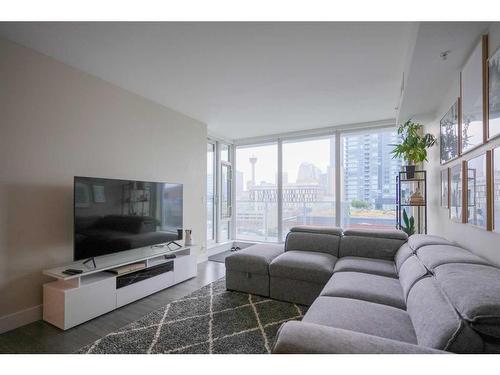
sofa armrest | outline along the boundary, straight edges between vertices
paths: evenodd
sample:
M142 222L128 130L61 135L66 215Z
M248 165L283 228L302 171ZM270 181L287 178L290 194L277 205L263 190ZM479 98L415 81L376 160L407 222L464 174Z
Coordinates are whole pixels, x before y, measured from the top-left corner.
M430 348L361 333L352 331L309 323L295 321L291 321L282 325L279 330L272 352L278 354L292 354L296 353L309 354L441 354L451 354L447 352Z

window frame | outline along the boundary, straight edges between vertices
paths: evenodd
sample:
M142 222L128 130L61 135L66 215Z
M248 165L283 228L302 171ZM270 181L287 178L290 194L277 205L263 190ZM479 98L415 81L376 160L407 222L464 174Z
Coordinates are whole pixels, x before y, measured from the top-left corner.
M217 142L211 139L207 139L207 145L212 145L213 149L213 156L212 167L213 175L212 179L213 191L213 208L212 223L213 221L212 228L212 236L209 240L208 235L206 239L208 245L214 245L217 241L217 227L218 229L217 221L217 217L218 213L217 204L218 199L217 194ZM208 191L206 197L206 205L205 209L207 208L208 202ZM207 236L209 231L206 231ZM207 224L208 222L208 215L207 217Z
M233 209L232 232L232 239L236 241L242 241L247 242L251 241L256 242L263 242L265 241L260 241L237 238L236 233L236 218L237 212L236 207L237 203L236 198L236 177L235 179L237 160L237 148L243 148L256 147L270 145L277 145L277 177L276 179L277 209L278 231L277 242L265 242L266 243L282 243L282 226L278 223L282 218L282 210L281 210L283 201L282 192L282 174L278 171L280 170L278 166L282 164L282 156L281 152L282 148L282 141L275 139L256 143L246 144L234 145L232 151L234 164L233 179L233 192L235 192L233 196L233 203L232 207Z
M257 146L269 143L277 143L278 160L277 169L278 235L278 243L282 243L287 239L283 237L283 195L283 142L292 141L304 141L317 138L326 137L335 137L335 156L336 160L335 169L335 225L341 227L341 217L342 185L343 181L342 174L343 163L342 144L342 135L349 134L376 132L386 130L396 130L397 124L392 120L386 122L345 126L315 130L309 130L297 132L280 134L267 137L259 137L240 140L236 140L229 155L233 155L234 168L237 168L237 161L235 155L236 149L240 147L246 147ZM236 224L236 215L234 214L236 207L236 203L233 195L232 236L232 240L237 241L235 228ZM233 186L236 180L233 177ZM232 191L236 191L234 185ZM237 172L233 169L233 174Z
M340 173L344 170L344 156L343 152L344 146L344 137L346 136L369 135L367 134L379 133L390 130L397 131L397 126L395 123L393 126L379 127L364 129L353 129L351 130L347 129L341 132L339 132L338 147L340 155L338 161L339 167L335 169L339 169L340 176L336 185L336 190L340 195L339 200L342 204L344 189L344 174ZM336 226L343 227L343 222L341 204L337 205L337 207L340 211L339 214L340 216ZM395 175L393 185L395 186Z
M234 167L233 163L234 157L234 146L232 142L216 138L209 136L207 139L207 144L213 144L215 148L214 162L215 166L214 207L214 224L215 240L209 240L207 237L207 246L213 246L222 243L232 241L234 237L233 231L234 225L233 221L234 217ZM231 215L226 218L222 218L222 165L229 166L231 173L230 179L231 181L229 203ZM228 149L229 161L223 161L221 156L222 152L222 148L227 146ZM228 239L222 239L222 229L224 225L228 225ZM205 198L209 197L206 193Z

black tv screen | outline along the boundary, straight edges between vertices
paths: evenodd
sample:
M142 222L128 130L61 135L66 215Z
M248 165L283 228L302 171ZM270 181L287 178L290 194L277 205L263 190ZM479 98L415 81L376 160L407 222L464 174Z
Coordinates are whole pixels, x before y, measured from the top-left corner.
M183 185L170 183L83 177L74 177L74 260L80 260L132 249L166 243L177 240L182 239L183 215Z

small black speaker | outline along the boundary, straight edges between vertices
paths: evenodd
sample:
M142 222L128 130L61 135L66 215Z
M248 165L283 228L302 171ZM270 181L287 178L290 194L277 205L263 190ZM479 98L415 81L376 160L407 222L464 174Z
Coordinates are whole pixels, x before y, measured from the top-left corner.
M180 240L183 238L183 230L181 229L177 229L178 237L177 239Z

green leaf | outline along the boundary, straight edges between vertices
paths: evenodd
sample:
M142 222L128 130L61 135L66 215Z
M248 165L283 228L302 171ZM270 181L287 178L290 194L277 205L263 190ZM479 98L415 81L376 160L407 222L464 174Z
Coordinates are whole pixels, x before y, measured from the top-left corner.
M409 164L427 161L427 153L426 149L431 147L436 144L436 139L432 134L428 133L422 136L419 134L424 125L412 122L410 119L398 127L397 133L400 137L401 143L396 145L392 144L393 148L391 152L393 154L393 158L403 157Z

